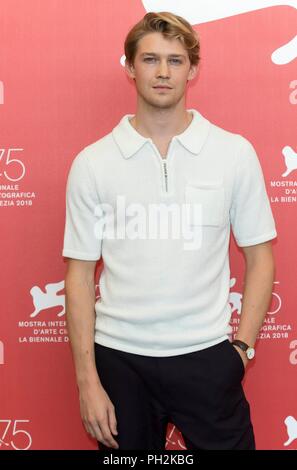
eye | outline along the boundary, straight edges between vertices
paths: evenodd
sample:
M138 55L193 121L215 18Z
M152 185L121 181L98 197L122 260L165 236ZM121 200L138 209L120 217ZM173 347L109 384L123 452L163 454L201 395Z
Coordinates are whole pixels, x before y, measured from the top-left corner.
M181 62L181 60L179 59L172 58L171 61L173 64L180 64Z
M147 57L143 60L146 62L151 62L155 60L157 60L153 57Z

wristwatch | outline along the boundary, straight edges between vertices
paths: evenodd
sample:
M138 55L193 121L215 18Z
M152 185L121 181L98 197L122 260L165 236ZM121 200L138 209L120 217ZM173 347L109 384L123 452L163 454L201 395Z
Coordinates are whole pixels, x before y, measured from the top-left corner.
M240 347L241 350L245 352L248 359L250 360L254 358L255 354L255 349L247 345L247 344L240 340L235 339L232 343L233 344L239 347Z

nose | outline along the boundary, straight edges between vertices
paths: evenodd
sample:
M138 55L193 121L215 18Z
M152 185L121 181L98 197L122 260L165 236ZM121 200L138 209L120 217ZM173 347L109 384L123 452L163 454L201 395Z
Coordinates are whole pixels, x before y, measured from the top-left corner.
M170 70L168 66L167 61L166 59L160 61L160 64L157 71L157 77L168 78L170 77Z

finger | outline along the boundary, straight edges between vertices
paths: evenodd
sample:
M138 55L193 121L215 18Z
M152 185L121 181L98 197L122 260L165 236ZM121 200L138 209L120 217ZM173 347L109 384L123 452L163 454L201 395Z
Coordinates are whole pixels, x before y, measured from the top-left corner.
M87 421L84 421L84 425L86 432L92 436L93 438L95 437L94 432L93 432L91 427L89 425Z
M116 435L118 434L117 427L117 423L115 414L114 409L115 408L109 408L108 411L108 416L110 429L112 433Z
M108 442L111 447L113 447L118 448L118 444L113 437L110 431L109 426L107 419L103 422L101 421L99 424L104 440Z
M102 443L107 446L108 446L108 444L105 440L100 429L99 425L95 423L93 426L93 431L98 442Z

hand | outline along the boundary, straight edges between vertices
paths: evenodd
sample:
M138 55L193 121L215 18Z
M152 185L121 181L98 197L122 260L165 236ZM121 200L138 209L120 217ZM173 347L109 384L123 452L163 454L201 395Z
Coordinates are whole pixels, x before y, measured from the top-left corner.
M81 415L86 431L94 438L95 438L106 446L117 449L120 447L111 434L117 434L116 425L117 426L114 406L105 390L100 383L93 383L92 385L88 384L80 387L80 405Z
M245 368L246 368L249 361L247 357L245 352L238 346L237 345L233 345L233 346L238 352L241 357L242 360Z

